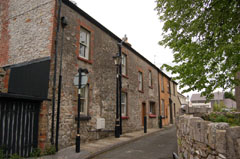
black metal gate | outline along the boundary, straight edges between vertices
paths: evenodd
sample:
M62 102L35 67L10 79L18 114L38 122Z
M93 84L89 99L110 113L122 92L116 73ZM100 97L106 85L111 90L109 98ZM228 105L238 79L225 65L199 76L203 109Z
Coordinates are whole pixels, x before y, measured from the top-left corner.
M40 101L29 100L10 98L0 98L0 146L7 157L11 154L17 154L23 157L28 157L33 150L33 149L37 147L38 143L38 122L40 105Z

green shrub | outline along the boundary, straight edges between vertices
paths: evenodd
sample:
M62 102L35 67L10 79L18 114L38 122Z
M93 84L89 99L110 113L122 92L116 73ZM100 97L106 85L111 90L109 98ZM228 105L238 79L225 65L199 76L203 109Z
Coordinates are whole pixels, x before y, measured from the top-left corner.
M5 157L4 156L4 152L2 148L0 148L0 159L4 159Z
M44 155L52 155L56 153L56 150L54 146L52 145L47 147L46 147Z
M230 126L240 126L240 116L239 114L225 113L212 113L207 116L202 117L204 118L202 119L207 120L214 122L224 122L229 123Z
M14 154L10 156L10 159L21 159L23 158L18 155L18 154Z
M222 112L226 107L223 102L218 103L220 104L214 103L213 107L213 111L216 112Z
M30 157L40 157L41 155L41 150L38 148L34 148L32 152L30 153Z

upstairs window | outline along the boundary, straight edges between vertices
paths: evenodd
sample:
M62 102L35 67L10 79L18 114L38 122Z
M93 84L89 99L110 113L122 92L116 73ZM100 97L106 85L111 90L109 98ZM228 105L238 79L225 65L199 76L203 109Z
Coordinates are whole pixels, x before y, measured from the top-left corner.
M127 93L123 92L122 91L121 98L121 108L122 116L125 117L127 116Z
M149 81L148 84L149 82L149 87L152 87L152 73L149 69Z
M143 91L143 76L142 72L138 72L138 83L139 81L138 89L139 91Z
M173 95L176 96L176 86L173 82Z
M161 75L161 91L164 92L164 82L163 75Z
M167 86L167 92L170 93L170 83L168 81Z
M89 50L90 46L89 48L90 44L90 32L85 29L81 27L80 30L80 45L79 56L87 60L89 60L89 52L90 48Z
M124 54L122 54L122 75L128 76L127 75L127 56Z

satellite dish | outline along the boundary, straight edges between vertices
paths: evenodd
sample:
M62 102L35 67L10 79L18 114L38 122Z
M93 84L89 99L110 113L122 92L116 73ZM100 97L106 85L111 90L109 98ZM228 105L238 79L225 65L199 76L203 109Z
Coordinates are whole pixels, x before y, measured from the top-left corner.
M86 85L88 81L88 77L86 73L82 72L81 75L81 88L84 88ZM77 73L74 77L73 83L75 84L73 85L78 87L79 83L79 73Z

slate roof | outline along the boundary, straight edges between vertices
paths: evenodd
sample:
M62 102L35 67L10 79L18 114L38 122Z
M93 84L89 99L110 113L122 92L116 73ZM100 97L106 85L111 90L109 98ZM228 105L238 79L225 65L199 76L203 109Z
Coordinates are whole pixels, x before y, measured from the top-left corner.
M191 101L206 101L206 97L205 96L201 96L201 94L192 94L191 99ZM214 98L210 100L224 100L224 92L214 92L213 95L214 93Z

